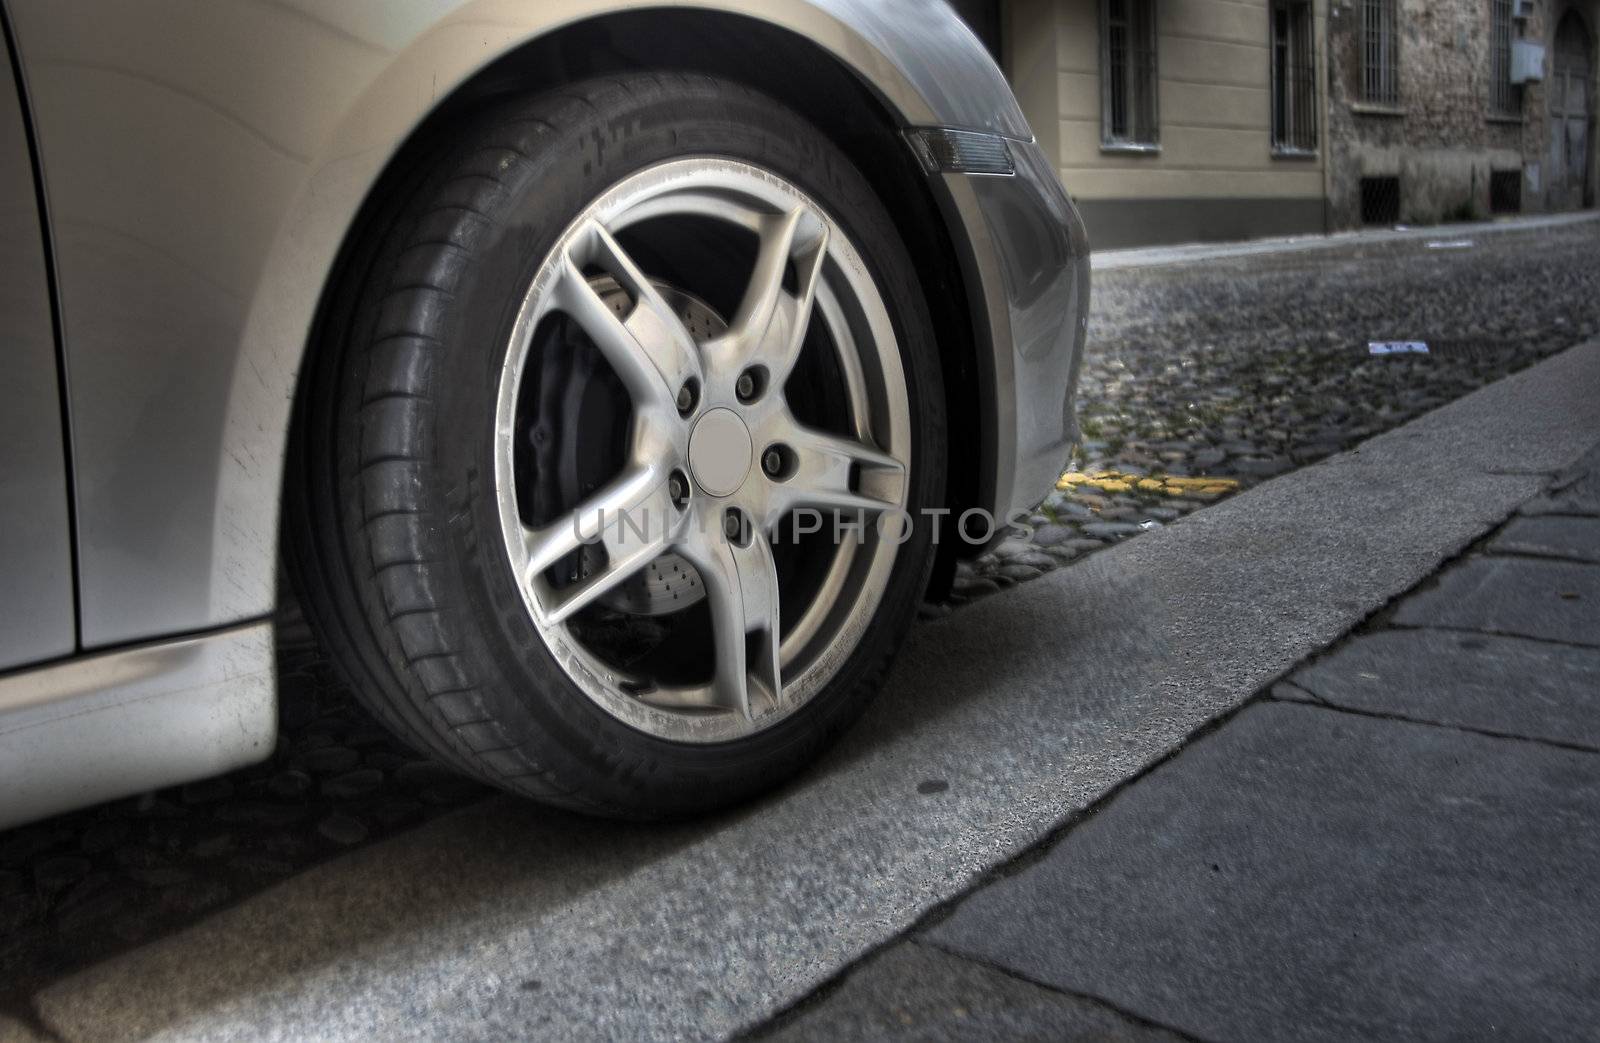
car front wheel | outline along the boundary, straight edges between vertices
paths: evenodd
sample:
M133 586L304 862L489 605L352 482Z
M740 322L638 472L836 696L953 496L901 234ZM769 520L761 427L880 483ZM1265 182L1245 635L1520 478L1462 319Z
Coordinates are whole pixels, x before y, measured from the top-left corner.
M848 159L814 127L772 100L721 80L660 74L588 83L502 104L446 138L352 264L351 284L326 324L301 409L296 440L305 480L293 510L296 560L311 616L366 703L405 739L468 772L516 792L592 812L630 817L683 815L739 800L792 774L846 727L881 680L925 587L934 547L921 509L941 504L945 456L939 362L913 268L881 204Z

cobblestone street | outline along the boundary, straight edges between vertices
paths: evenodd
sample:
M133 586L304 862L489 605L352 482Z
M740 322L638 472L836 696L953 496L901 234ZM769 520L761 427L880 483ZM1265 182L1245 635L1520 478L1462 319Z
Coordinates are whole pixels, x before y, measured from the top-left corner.
M1097 271L1079 410L1084 439L1068 483L1041 508L1031 541L1013 539L960 575L956 599L978 597L1162 524L1265 480L1333 454L1600 332L1600 223L1586 222L1560 228L1461 236L1443 227L1430 238L1344 245L1299 252L1275 252L1156 267ZM1372 341L1426 341L1429 353L1369 356Z
M1033 518L1034 528L959 572L950 605L929 607L935 617L1167 524L1252 486L1331 456L1600 333L1600 220L1553 228L1457 234L1443 227L1433 239L1353 241L1335 247L1098 272L1080 405L1084 440L1059 488ZM356 707L292 612L281 627L281 740L269 761L230 776L89 809L0 833L0 1014L31 1023L26 998L48 981L185 926L341 854L399 833L482 798L489 792L404 750ZM1368 342L1426 341L1429 353L1373 356Z

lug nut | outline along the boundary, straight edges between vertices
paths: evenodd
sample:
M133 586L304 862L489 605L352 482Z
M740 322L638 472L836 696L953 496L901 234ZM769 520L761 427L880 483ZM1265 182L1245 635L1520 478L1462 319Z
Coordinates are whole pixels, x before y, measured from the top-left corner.
M761 366L754 366L744 371L737 380L735 386L735 394L741 402L748 403L758 398L765 391L766 372Z
M729 540L738 541L742 535L743 527L742 519L738 511L730 510L725 514L724 527L725 535Z
M785 455L782 449L777 446L772 446L767 449L763 455L762 462L763 469L766 475L771 478L779 478L785 470Z
M680 389L676 398L676 406L680 414L686 414L692 411L696 403L697 396L693 381L684 384Z

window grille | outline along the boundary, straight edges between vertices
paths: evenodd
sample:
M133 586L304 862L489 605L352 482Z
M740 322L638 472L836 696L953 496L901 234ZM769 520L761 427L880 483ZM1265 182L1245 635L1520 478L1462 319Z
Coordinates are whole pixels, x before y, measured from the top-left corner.
M1511 82L1512 20L1512 0L1491 0L1491 47L1490 106L1492 114L1513 117L1522 116L1522 89Z
M1399 37L1397 8L1399 0L1361 0L1362 80L1362 101L1376 105L1395 106L1399 104L1398 60Z
M1101 19L1103 142L1110 146L1155 146L1158 142L1156 0L1101 0Z
M1311 0L1273 0L1271 11L1272 27L1272 146L1280 152L1311 152L1317 148L1317 88L1315 50L1315 25Z

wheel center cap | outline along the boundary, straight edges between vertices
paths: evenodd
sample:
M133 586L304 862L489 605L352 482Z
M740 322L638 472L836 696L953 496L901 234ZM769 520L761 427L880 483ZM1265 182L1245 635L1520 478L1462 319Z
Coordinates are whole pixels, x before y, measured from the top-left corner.
M748 428L736 413L726 408L717 408L709 411L699 419L691 433L688 452L690 466L697 484L708 494L718 497L728 496L740 488L748 474L753 460L753 447Z

